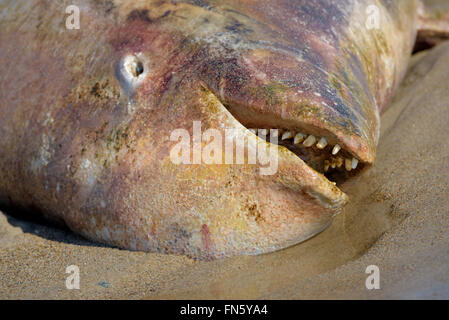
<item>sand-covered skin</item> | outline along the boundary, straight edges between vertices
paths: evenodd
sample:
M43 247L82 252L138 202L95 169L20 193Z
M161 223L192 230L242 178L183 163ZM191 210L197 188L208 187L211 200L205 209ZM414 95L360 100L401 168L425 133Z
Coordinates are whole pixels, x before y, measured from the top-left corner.
M0 298L47 298L51 299L94 298L251 298L302 299L311 298L449 298L449 222L448 218L449 210L449 139L449 42L414 58L407 77L393 104L382 117L382 133L375 167L357 180L343 187L351 198L351 203L326 231L303 244L272 254L204 262L194 261L184 257L134 252L102 246L85 240L68 231L0 214ZM379 266L381 274L381 290L369 291L365 289L366 267L372 264ZM78 265L81 273L81 290L67 290L65 286L65 268L70 265Z

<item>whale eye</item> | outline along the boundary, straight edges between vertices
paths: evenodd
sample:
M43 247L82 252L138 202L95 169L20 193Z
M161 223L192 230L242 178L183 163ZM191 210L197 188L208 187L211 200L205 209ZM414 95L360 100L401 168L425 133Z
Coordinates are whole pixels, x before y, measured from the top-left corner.
M143 66L142 62L138 61L136 66L135 67L135 72L136 76L138 76L142 74L144 70L144 66Z
M135 91L145 80L150 73L150 69L148 63L148 58L141 53L135 54L130 54L123 57L116 65L115 70L115 74L121 85L124 90L131 93Z
M137 57L133 56L129 56L125 58L124 63L124 68L128 74L137 79L140 75L144 73L144 66L143 64Z

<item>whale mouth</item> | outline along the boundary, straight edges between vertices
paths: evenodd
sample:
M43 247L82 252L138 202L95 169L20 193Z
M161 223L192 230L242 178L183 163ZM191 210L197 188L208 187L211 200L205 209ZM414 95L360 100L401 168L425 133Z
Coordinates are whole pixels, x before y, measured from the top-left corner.
M254 129L246 127L259 137L270 143L274 143L286 148L306 163L310 167L314 170L324 175L330 181L340 184L350 178L358 175L367 165L341 146L344 144L339 143L328 137L320 136L308 133L303 129L288 129L270 128Z
M269 143L272 143L287 149L312 169L326 177L333 184L339 186L349 179L359 175L363 171L371 165L371 163L363 160L358 156L358 151L352 148L330 131L312 125L307 123L285 120L278 117L274 117L247 112L245 108L235 106L220 101L223 105L241 125L254 134Z
M364 149L351 147L346 141L352 141L344 135L340 139L341 133L334 131L322 126L323 122L316 125L306 122L287 119L271 114L261 114L239 104L230 104L222 101L203 83L201 83L202 90L210 94L217 103L250 135L254 135L270 144L274 144L285 149L286 153L299 161L313 172L320 174L314 176L303 170L303 178L318 184L323 183L324 189L319 189L326 194L332 184L341 193L340 187L345 181L359 175L373 164L374 158L367 157ZM319 175L322 179L315 180Z

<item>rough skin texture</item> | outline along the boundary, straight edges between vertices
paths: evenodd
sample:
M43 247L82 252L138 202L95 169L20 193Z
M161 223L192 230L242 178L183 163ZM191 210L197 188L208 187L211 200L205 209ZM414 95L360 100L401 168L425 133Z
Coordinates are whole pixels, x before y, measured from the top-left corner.
M324 229L347 201L347 196L323 176L286 149L279 147L279 169L273 176L261 176L256 165L174 165L170 159L170 133L179 127L192 131L193 121L201 121L203 128L239 128L238 143L248 140L249 148L266 142L249 133L237 119L254 119L254 125L265 124L307 128L310 133L328 137L368 165L374 162L379 129L379 112L388 104L404 73L416 33L416 2L407 0L281 1L78 1L81 12L81 29L68 31L65 27L65 9L71 1L18 0L0 2L0 201L7 205L26 209L67 225L87 238L128 249L183 254L197 258L208 259L243 254L260 254L284 248L309 238ZM141 82L132 86L120 73L123 57L137 54L145 69ZM373 4L380 9L380 29L367 30L365 8Z

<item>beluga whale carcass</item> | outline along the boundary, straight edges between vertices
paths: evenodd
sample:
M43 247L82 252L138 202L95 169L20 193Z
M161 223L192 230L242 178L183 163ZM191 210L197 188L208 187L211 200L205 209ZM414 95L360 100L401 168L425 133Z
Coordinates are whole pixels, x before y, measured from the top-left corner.
M171 0L93 0L61 1L39 0L6 0L0 3L0 202L5 206L22 209L62 224L88 239L130 250L179 254L200 259L209 259L267 253L299 243L324 230L350 199L338 186L374 165L379 134L379 114L389 103L404 74L417 34L418 2L413 0ZM249 161L264 147L277 155L270 162Z

